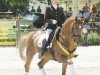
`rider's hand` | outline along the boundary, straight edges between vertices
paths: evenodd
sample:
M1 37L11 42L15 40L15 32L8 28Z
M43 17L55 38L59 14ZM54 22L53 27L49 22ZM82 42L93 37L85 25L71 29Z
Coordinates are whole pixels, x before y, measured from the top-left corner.
M58 22L56 20L52 19L51 20L52 24L56 24Z
M63 23L62 26L64 25Z
M58 22L56 20L52 20L52 23L55 24Z

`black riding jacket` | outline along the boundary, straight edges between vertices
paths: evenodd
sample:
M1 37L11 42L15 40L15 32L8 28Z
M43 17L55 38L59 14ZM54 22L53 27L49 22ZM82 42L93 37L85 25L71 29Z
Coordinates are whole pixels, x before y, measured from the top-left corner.
M49 24L48 25L47 28L50 29L55 29L57 25L58 26L62 26L63 22L64 24L65 18L64 13L62 8L61 7L57 7L57 11L52 5L50 5L46 8L45 17L45 22ZM55 25L53 25L51 19L53 19L57 21L57 24Z

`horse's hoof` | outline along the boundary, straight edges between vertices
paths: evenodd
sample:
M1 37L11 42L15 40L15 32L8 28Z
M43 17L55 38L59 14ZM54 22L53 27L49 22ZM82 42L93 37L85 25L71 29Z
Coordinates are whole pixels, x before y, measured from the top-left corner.
M73 61L69 59L67 61L69 65L74 63L73 62Z
M75 53L74 58L78 57L78 54L76 54Z
M46 72L44 68L41 69L40 68L37 74L38 75L46 75Z

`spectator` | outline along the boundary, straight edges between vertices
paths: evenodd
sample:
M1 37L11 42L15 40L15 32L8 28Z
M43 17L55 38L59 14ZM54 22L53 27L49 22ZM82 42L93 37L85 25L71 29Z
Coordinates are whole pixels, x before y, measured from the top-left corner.
M72 9L73 8L69 7L66 15L68 19L70 16L72 16Z
M99 22L100 20L100 11L98 11L95 18L97 18L94 20Z
M97 9L95 5L93 5L91 12L93 13L97 13Z
M41 9L40 6L38 6L37 13L41 13Z
M83 14L83 18L86 19L90 16L90 13L87 11L86 10Z
M89 7L86 2L84 7L83 5L82 11L83 9L83 12L91 10L90 9Z
M32 13L35 12L35 10L33 6L32 7L31 11Z
M91 10L91 13L92 17L96 17L97 9L95 6L94 4Z
M100 17L100 11L98 11L96 15L96 17Z
M82 11L80 9L77 15L78 17L82 17Z
M29 7L27 7L24 13L26 14L24 15L29 15L30 14Z
M85 20L85 22L88 22L90 17L90 12L89 11L85 11L85 13L84 11L82 16Z

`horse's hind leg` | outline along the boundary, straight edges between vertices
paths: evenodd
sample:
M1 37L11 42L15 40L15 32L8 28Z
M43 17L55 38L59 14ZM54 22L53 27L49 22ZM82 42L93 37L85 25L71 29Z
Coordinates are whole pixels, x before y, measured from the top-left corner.
M33 47L33 44L31 44L27 47L27 51L26 54L27 58L26 62L24 66L25 68L25 72L29 72L31 62L33 58L33 56L34 56L36 52L34 51L32 47Z

